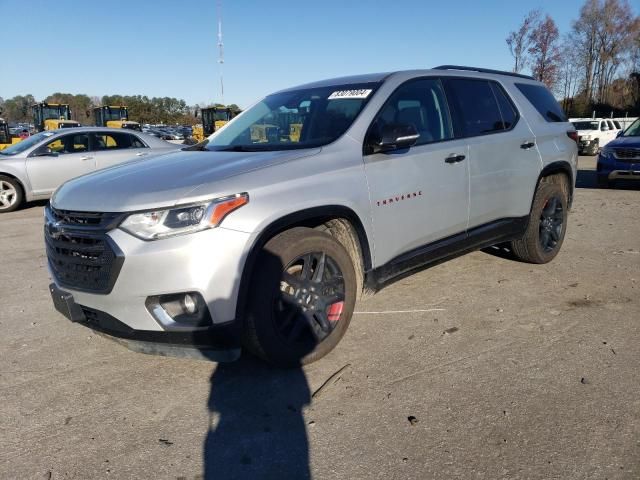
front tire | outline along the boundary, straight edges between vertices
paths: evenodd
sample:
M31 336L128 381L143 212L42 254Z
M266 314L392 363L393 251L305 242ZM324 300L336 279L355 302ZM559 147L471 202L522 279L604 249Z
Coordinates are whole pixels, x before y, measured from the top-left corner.
M512 249L517 258L528 263L542 264L550 262L558 253L562 245L566 230L567 218L567 194L558 183L539 183L535 195L527 229L523 237L512 242Z
M345 334L352 316L357 295L357 283L354 265L346 249L330 235L308 228L295 227L274 237L265 245L256 265L251 284L251 294L246 316L244 332L244 345L248 350L272 364L287 367L310 363L323 357L333 349Z
M23 201L23 192L21 186L15 179L6 176L0 175L0 214L14 211L19 208Z

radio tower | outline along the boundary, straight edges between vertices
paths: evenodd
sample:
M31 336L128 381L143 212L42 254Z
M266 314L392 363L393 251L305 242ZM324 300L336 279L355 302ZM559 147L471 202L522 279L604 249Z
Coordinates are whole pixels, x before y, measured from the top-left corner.
M217 4L218 22L218 51L219 55L218 58L220 78L220 86L221 92L220 99L220 103L224 105L224 91L223 74L224 52L223 46L222 23L222 1L218 0Z

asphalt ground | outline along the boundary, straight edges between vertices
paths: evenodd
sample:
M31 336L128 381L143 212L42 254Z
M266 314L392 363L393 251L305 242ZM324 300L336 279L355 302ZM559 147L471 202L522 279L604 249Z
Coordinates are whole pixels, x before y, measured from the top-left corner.
M578 186L563 249L552 264L537 266L517 262L496 251L473 253L405 278L359 303L348 333L336 349L321 361L298 370L276 371L249 357L229 364L135 354L56 313L51 305L42 236L42 203L0 217L0 479L120 478L425 479L471 478L507 479L640 479L640 299L640 186L629 185L609 190L595 189L594 158L581 157Z

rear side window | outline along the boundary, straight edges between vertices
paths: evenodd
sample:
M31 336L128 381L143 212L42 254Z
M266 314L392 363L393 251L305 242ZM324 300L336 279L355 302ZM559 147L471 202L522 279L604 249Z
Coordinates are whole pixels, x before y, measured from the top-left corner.
M140 141L135 137L127 133L120 133L107 132L103 133L96 133L94 136L94 142L93 150L113 150L118 149L139 148Z
M621 129L621 126L619 122L615 120L613 120L614 126L615 124L616 129Z
M612 121L607 120L607 124L610 130L615 130L615 128L612 122Z
M543 86L539 85L516 83L516 87L520 90L527 99L542 116L549 122L566 122L568 121L562 109L548 89Z
M498 132L505 130L505 123L502 118L497 100L489 81L477 79L447 79L444 84L454 120L454 129L457 137L466 137L482 135Z

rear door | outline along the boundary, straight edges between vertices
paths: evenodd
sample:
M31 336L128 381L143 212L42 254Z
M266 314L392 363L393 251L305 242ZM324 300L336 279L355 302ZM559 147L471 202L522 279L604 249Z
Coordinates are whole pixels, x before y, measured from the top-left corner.
M441 81L437 78L421 78L404 83L391 95L370 126L365 142L364 166L370 192L371 208L375 240L375 256L377 265L381 265L402 254L421 246L451 235L465 232L467 224L469 203L467 149L466 142L453 139L452 125ZM420 135L416 144L410 148L383 153L368 152L368 146L376 144L385 126L392 124L412 124ZM456 156L459 160L451 161Z
M535 137L526 122L519 118L518 111L501 85L492 80L467 78L447 78L445 82L447 97L451 108L456 136L465 139L469 146L470 192L469 229L501 219L522 216L529 212L531 197L527 192L532 178L536 178L540 170L540 157L537 149Z
M71 133L59 136L35 150L26 160L27 173L35 195L51 194L58 186L68 180L84 174L89 173L95 169L95 159L89 147L89 137L87 133Z
M92 133L91 137L93 150L96 158L96 169L106 168L123 162L135 160L148 155L150 150L146 144L138 137L134 134L123 131L121 132L104 131Z

